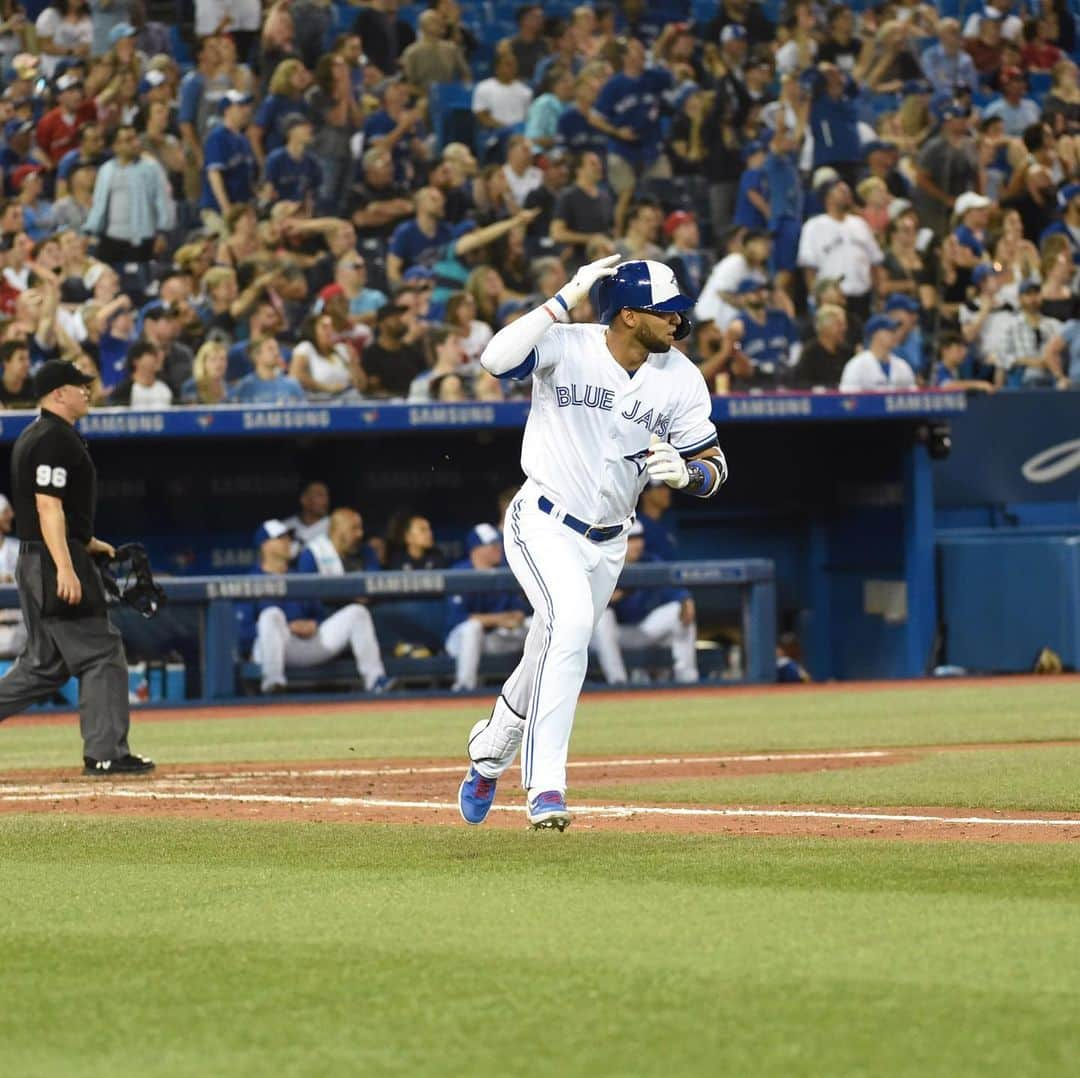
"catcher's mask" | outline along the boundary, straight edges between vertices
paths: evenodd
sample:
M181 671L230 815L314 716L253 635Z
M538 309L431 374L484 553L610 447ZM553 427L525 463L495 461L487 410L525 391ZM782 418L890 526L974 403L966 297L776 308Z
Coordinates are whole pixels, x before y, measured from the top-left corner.
M130 543L117 548L114 558L99 556L98 562L104 587L107 593L115 599L131 606L146 618L152 618L166 601L165 591L154 581L148 557L144 547L138 543Z

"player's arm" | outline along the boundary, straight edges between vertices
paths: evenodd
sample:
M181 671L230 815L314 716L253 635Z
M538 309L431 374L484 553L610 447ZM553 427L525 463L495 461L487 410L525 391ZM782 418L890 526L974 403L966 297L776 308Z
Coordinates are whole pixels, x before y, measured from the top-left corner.
M492 375L502 378L524 378L535 368L537 360L535 349L548 329L557 322L568 322L570 310L588 296L590 289L596 281L614 274L616 264L622 259L622 255L612 255L595 261L580 268L570 282L558 291L555 296L502 329L489 341L480 358L480 364Z

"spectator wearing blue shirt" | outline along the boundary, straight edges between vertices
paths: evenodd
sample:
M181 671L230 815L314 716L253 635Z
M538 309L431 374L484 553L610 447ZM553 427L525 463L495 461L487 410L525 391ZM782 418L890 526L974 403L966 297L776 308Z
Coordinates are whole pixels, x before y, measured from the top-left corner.
M30 120L9 119L4 126L4 145L0 150L0 167L3 171L5 194L12 196L16 193L13 186L12 179L15 169L22 165L32 162L31 152L33 144L34 125Z
M340 286L348 302L349 316L370 325L375 325L377 312L388 302L388 296L381 291L367 286L368 270L364 257L354 251L348 251L336 261L334 282Z
M768 232L773 241L770 256L770 268L778 287L790 292L794 283L793 278L797 269L797 256L804 212L805 197L798 171L798 154L804 138L806 115L801 113L793 132L785 124L779 123L770 143L763 167L768 204Z
M918 377L925 379L929 374L929 356L926 350L923 335L919 323L921 309L918 300L911 296L898 292L891 294L885 305L885 313L898 324L896 342L892 350L894 354L905 360Z
M394 180L399 183L408 183L414 174L413 159L424 157L424 140L426 133L423 123L424 108L409 105L411 91L408 82L392 80L386 83L383 95L382 108L371 114L363 124L364 147L378 148L391 153L394 164Z
M451 595L447 601L447 633L444 648L455 661L454 693L477 689L481 656L485 654L513 654L522 651L528 630L526 616L527 608L523 598L516 590L503 592L473 592ZM494 525L483 523L471 529L465 540L466 557L455 563L452 569L492 570L505 565L502 535Z
M212 118L217 111L219 92L211 92L211 86L216 84L221 65L218 37L205 37L200 44L196 67L184 76L180 84L178 116L181 137L187 156L201 166L202 160L202 143L208 132Z
M268 94L261 102L247 131L247 135L259 166L264 166L271 152L285 145L287 134L287 123L294 114L309 115L308 108L303 96L305 90L311 85L312 77L301 60L293 57L281 61L275 68L268 87Z
M266 161L264 177L273 189L274 201L291 201L299 203L310 212L322 181L322 171L317 160L308 149L314 139L314 130L310 117L297 113L287 118L285 123L286 137L285 145L271 151Z
M745 168L738 185L733 223L737 226L760 230L765 230L768 224L770 203L768 196L767 177L763 167L768 152L766 142L755 140L747 144L743 152Z
M252 373L242 378L230 388L229 399L230 403L253 404L279 404L304 403L306 398L298 382L284 374L282 356L276 339L272 337L253 340L249 346L249 358L254 368Z
M994 392L997 387L990 381L977 377L978 373L974 359L967 343L959 334L952 333L942 335L938 343L939 352L938 361L934 366L931 383L936 388L971 390L986 392Z
M60 198L67 193L71 174L81 165L99 166L106 160L105 145L105 134L101 124L91 123L84 126L80 131L80 141L79 146L65 154L61 159L56 169L56 197Z
M735 291L739 306L738 316L728 326L727 335L732 345L738 344L736 355L732 361L733 389L740 390L775 387L798 357L799 340L797 326L783 310L768 307L768 286L754 278L745 278Z
M603 163L607 154L608 137L593 121L593 109L602 84L595 76L580 74L575 81L572 101L560 115L557 125L558 144L576 155L586 152L594 152Z
M431 266L440 257L442 250L452 238L452 229L443 219L445 211L445 197L439 189L427 185L416 194L416 217L397 225L389 241L386 265L387 282L394 288L400 283L405 269L415 265Z
M921 54L921 66L924 74L936 93L947 94L951 98L958 83L974 87L978 82L978 74L971 56L964 50L960 22L954 18L946 18L938 21L937 32L938 41Z
M836 169L849 184L854 182L857 169L862 157L856 102L858 90L854 81L833 64L823 63L809 76L814 88L810 109L809 124L814 142L812 167L816 169L828 165Z
M957 261L959 266L969 269L987 258L986 232L993 203L988 198L973 191L967 191L958 196L953 207L953 218L956 223L953 234L957 247Z
M230 90L222 97L223 121L209 133L205 141L200 208L216 210L223 215L234 203L254 201L254 186L257 174L257 165L255 156L245 131L250 120L252 97L240 91Z
M529 108L524 133L538 153L554 146L559 136L558 123L574 96L575 79L570 69L561 65L549 67L548 73L541 85L541 92L534 99Z
M999 118L1003 120L1006 135L1015 138L1022 136L1026 128L1040 121L1041 111L1039 105L1033 100L1024 96L1027 85L1023 71L1016 67L1005 67L1000 71L999 82L1003 93L987 105L982 112L983 119Z
M665 68L646 68L646 50L640 41L632 39L626 44L621 72L612 76L604 85L596 100L593 116L594 123L609 135L608 176L610 184L617 197L616 230L620 233L625 213L629 206L637 180L651 176L670 177L670 164L662 154L660 120L663 94L672 88L672 76Z

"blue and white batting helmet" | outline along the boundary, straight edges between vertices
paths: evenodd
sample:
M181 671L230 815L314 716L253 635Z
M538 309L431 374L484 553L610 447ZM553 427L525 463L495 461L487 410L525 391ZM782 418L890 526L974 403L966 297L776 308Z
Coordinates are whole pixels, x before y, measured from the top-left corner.
M627 308L658 313L678 312L681 317L674 335L678 341L690 334L691 324L684 312L693 307L693 300L681 294L673 271L662 263L650 260L637 260L621 263L613 276L602 279L599 284L597 308L601 322L609 324L621 310Z

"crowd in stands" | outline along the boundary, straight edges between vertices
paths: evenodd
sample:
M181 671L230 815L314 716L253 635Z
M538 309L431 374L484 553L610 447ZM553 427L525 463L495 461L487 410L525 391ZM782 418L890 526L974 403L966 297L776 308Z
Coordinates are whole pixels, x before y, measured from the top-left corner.
M688 350L713 391L951 386L979 389L1080 386L1080 92L1076 19L1068 0L990 0L965 8L901 0L853 5L745 0L634 0L578 6L439 0L399 10L397 1L195 0L193 18L168 27L138 0L7 1L0 30L0 365L0 406L32 407L29 373L47 358L65 357L96 376L95 403L142 408L239 403L499 400L526 387L500 385L478 363L492 334L558 288L582 262L610 254L666 260L696 304ZM596 318L587 301L572 316Z
M502 522L517 491L511 487L497 496L498 523L480 522L466 534L459 559L452 561L437 543L429 520L420 513L402 510L389 520L385 535L366 537L362 515L350 506L331 509L327 484L312 480L301 489L298 512L289 518L264 520L254 531L255 576L307 573L335 576L354 571L407 570L487 570L506 568ZM234 604L240 652L259 665L261 692L274 693L288 689L288 668L315 668L345 655L354 659L357 676L368 692L382 693L396 687L384 665L379 631L365 600L330 604L314 600L272 598ZM478 689L483 655L520 656L531 624L531 613L524 595L516 587L507 591L479 591L448 595L444 603L427 603L411 618L407 610L396 623L395 653L427 658L433 650L408 639L411 633L428 640L454 660L453 692ZM691 593L686 588L650 587L616 591L596 630L591 646L603 679L612 686L649 678L646 670L628 671L623 650L659 647L668 649L665 668L678 683L698 682L696 609ZM678 542L671 516L671 489L660 482L643 491L636 521L628 535L628 563L678 560Z

